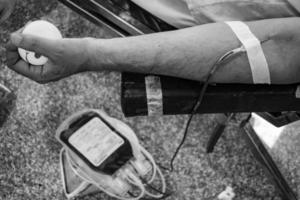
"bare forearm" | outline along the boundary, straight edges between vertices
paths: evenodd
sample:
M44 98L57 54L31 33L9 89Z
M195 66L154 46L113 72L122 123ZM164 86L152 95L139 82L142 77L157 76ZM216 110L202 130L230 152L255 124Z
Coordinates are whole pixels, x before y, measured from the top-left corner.
M179 77L196 80L203 80L206 75L218 58L228 51L241 46L240 43L229 27L223 23L214 23L175 31L125 38L118 38L106 40L94 40L89 42L90 66L90 70L96 71L105 69L110 70L160 74ZM247 23L250 28L260 41L267 41L262 44L270 69L272 83L283 83L298 82L300 71L297 67L300 67L300 21L297 17L287 19L276 19L251 22ZM252 83L251 73L248 61L246 55L242 54L220 68L213 77L213 82L227 82Z

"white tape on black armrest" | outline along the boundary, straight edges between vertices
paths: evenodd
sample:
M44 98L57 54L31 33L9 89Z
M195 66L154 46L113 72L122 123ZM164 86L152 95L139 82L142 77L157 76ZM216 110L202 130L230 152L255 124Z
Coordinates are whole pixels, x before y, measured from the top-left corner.
M163 115L163 99L162 90L161 86L160 77L156 76L146 76L145 78L146 92L147 102L148 112L148 116L159 116Z
M262 48L261 43L257 38L251 31L248 26L244 23L240 21L231 21L229 22L225 22L232 30L243 45L247 53L248 60L250 65L252 74L253 82L255 84L271 84L270 72L269 69L267 61Z

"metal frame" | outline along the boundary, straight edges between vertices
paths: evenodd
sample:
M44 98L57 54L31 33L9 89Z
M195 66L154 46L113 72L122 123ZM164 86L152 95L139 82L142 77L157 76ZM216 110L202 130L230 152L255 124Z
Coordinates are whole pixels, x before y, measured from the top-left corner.
M248 143L251 148L253 154L257 159L265 168L267 172L271 175L272 179L276 185L280 190L281 193L285 200L297 200L296 194L293 191L290 187L274 161L263 144L251 125L246 125L242 130L244 137Z
M147 33L152 33L155 32L131 16L129 14L125 9L121 7L117 4L112 1L88 0L84 0L84 3L80 0L58 0L62 3L72 9L76 12L98 25L104 26L119 36L122 37L134 35L141 35Z

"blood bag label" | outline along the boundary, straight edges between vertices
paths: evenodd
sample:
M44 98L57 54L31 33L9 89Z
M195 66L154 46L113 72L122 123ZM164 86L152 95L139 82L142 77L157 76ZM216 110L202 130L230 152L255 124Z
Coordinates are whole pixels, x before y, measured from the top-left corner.
M71 136L68 140L71 145L73 146L95 166L99 166L106 159L115 151L124 144L124 140L99 119L100 118L95 117L71 135Z

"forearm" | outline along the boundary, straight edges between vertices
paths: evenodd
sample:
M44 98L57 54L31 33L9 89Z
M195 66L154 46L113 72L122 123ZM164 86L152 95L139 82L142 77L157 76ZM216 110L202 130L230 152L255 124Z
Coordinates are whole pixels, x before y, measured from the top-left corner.
M94 71L106 69L107 70L124 71L159 74L179 77L202 81L218 58L228 51L241 46L241 44L228 26L223 23L214 23L175 31L139 36L124 38L118 38L106 40L94 40L89 42L89 69ZM300 67L300 22L299 18L291 18L287 19L276 19L251 22L247 23L250 28L260 41L268 40L262 44L263 49L269 65L272 83L285 83L298 82L300 71L297 67ZM252 78L249 64L246 54L242 54L219 68L213 77L213 82L227 82L252 83Z

